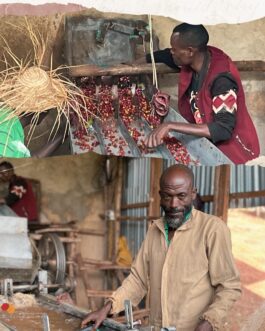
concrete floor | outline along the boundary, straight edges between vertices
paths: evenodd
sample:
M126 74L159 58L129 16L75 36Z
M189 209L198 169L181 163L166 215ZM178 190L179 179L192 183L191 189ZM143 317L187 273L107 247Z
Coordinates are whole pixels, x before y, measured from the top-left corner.
M265 218L259 217L252 211L245 209L229 209L228 224L231 231L234 256L241 276L242 288L243 291L241 299L236 303L230 314L228 329L230 331L240 331L249 318L251 314L257 310L265 301Z

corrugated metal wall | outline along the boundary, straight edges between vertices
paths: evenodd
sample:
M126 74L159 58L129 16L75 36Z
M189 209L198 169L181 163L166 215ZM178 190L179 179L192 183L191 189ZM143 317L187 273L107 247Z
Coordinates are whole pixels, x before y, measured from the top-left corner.
M150 168L151 160L148 158L143 158L139 159L128 159L126 175L124 179L123 200L123 204L146 202L149 200L150 180ZM265 190L265 168L257 166L241 166L231 166L230 189L230 193ZM147 223L146 219L143 221L123 221L121 228L122 234L126 236L131 251L135 255L141 244L146 233ZM192 169L195 175L195 184L200 195L214 195L214 181L215 167L205 166L193 166ZM249 199L232 200L230 204L230 208L252 207L265 205L265 198L247 198ZM124 211L121 215L136 217L147 216L147 212L146 208L141 208ZM212 213L213 203L205 203L205 212ZM175 163L168 160L164 160L164 169Z
M125 176L124 180L123 197L123 204L132 204L149 201L150 183L150 168L151 160L148 158L140 158L138 159L128 159L126 166ZM121 234L126 236L131 251L134 256L137 252L144 238L146 232L147 226L147 221L148 220L144 219L140 221L123 221L121 227ZM147 217L147 208L138 208L136 209L130 209L122 212L122 214L131 217Z
M239 166L235 166L231 167L230 188L230 193L255 191L265 190L265 167L256 166L245 166L241 165ZM237 201L232 200L230 204L230 208L252 207L257 206L265 206L265 197L260 198L253 198L241 199Z

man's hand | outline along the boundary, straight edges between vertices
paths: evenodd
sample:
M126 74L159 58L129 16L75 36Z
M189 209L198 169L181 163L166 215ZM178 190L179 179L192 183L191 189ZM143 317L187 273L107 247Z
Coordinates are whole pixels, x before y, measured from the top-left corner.
M171 123L169 122L161 124L158 128L157 128L151 132L151 134L147 137L145 138L144 142L147 147L151 148L156 147L164 142L163 141L163 140L168 134L171 129Z
M5 198L0 198L0 204L6 204L6 202Z
M94 330L96 330L106 318L110 311L112 307L112 305L111 301L109 301L100 309L94 312L89 313L82 322L81 325L82 329L83 328L90 322L94 322L93 329Z
M145 145L150 148L155 147L163 143L163 139L168 135L169 131L173 131L181 133L186 134L202 137L211 138L210 132L207 124L195 124L191 123L171 122L166 122L162 124L151 133L144 141Z
M209 322L204 320L205 321L200 322L198 326L196 327L194 331L213 331L213 327L212 326Z

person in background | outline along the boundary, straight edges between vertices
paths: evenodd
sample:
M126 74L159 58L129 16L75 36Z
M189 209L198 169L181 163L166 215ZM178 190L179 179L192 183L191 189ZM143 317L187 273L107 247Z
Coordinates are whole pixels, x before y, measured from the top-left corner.
M29 222L36 222L38 219L37 205L36 198L33 192L31 184L28 180L15 174L13 166L10 162L4 161L0 163L0 182L9 183L8 194L4 197L0 197L0 203L9 206L18 217L26 217Z
M160 203L165 216L153 222L148 231L136 258L132 266L130 274L106 302L102 308L95 312L88 314L81 324L84 328L90 321L95 323L93 328L97 329L108 314L118 313L124 309L124 300L129 299L135 307L148 293L150 304L150 325L155 327L155 331L163 327L176 327L176 331L222 331L225 324L227 315L235 301L240 297L241 289L239 275L232 254L230 234L229 229L223 221L215 216L206 214L195 209L192 204L196 196L193 173L189 168L183 165L177 164L166 169L160 179Z
M207 31L203 25L194 25L183 23L174 27L170 40L171 48L154 52L155 62L162 62L173 68L180 70L178 86L178 112L190 123L170 122L165 122L157 128L146 138L145 143L150 148L160 145L170 131L193 135L210 139L224 154L236 164L244 163L259 156L260 150L257 134L253 123L246 107L244 91L238 70L229 57L221 50L208 44L209 36ZM151 63L151 57L149 53L145 59L140 59Z

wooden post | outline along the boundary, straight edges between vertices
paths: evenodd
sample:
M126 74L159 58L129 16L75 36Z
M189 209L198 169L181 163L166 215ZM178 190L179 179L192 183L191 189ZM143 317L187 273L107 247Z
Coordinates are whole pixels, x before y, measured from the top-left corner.
M113 189L114 184L112 179L113 179L111 174L106 173L111 172L110 168L113 161L113 159L109 159L107 158L105 162L106 179L106 183L104 187L104 191L105 211L105 218L107 225L107 259L112 261L112 257L114 249L114 239L113 241L114 233L114 224L115 220L114 215L113 197L114 193L114 187ZM109 178L107 177L110 176Z
M148 215L148 219L151 217L155 217L159 218L160 216L160 197L159 193L160 187L160 177L162 173L163 169L163 160L161 159L152 158L151 160L150 177L150 193L149 202ZM148 288L148 289L145 301L145 307L148 309L150 306L150 288Z
M152 158L151 160L150 179L150 200L148 213L148 217L160 217L160 197L159 193L160 187L160 177L162 173L163 169L163 160L161 159Z
M219 217L225 222L227 222L228 211L229 205L230 183L230 165L221 165L216 167L215 168L215 172L214 191L213 210L213 214Z
M123 160L122 158L118 158L118 171L116 183L115 188L115 198L114 202L115 220L114 242L114 249L112 259L113 262L115 262L117 257L118 247L118 242L120 235L120 223L119 219L121 214L121 205L122 195L123 175Z

